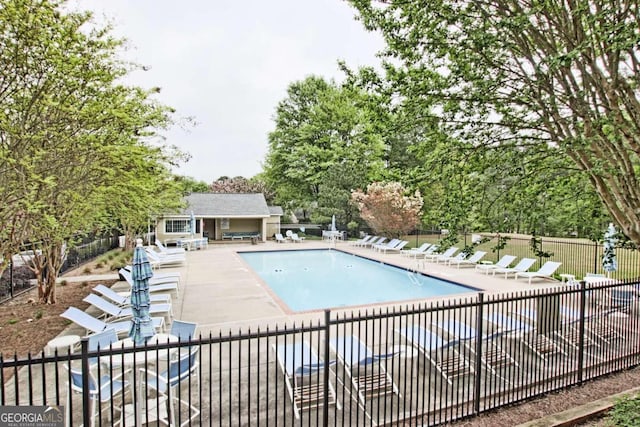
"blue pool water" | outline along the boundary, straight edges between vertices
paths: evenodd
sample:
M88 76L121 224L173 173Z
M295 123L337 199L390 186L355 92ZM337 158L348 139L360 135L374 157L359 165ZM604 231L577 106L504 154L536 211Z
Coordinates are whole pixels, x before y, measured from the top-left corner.
M304 250L294 251L240 252L242 257L291 310L298 311L412 300L438 296L473 292L477 290L465 286L441 280L335 250Z

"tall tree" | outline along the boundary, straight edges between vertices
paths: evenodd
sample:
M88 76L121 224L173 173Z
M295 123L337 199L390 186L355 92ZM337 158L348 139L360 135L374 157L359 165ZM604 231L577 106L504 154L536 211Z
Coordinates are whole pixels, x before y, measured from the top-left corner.
M524 2L519 0L455 2L448 0L428 0L424 2L391 1L384 4L368 0L350 0L360 12L366 28L381 30L387 41L387 54L395 59L386 65L402 97L412 100L425 114L437 119L439 126L449 134L485 147L508 144L520 149L541 145L554 150L557 156L565 156L585 174L614 219L634 242L640 243L640 187L638 167L640 158L640 105L637 77L640 73L639 49L640 40L638 3L606 2L599 0Z

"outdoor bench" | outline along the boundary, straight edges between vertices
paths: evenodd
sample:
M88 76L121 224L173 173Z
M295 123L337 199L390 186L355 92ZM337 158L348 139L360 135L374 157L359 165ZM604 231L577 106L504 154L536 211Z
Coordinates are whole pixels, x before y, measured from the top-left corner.
M223 232L222 235L222 239L230 239L234 240L237 239L241 240L246 238L248 239L255 238L259 238L261 233L257 232Z

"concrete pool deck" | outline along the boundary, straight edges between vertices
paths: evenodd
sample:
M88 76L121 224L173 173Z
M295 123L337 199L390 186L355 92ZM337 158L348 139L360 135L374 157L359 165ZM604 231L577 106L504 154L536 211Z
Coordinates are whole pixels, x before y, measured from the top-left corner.
M506 279L502 276L487 275L471 267L457 268L431 262L419 263L414 259L396 254L375 252L368 248L359 248L342 241L331 243L327 241L312 240L301 243L282 243L268 242L255 245L239 244L210 245L205 249L186 252L187 262L183 267L163 268L156 271L177 271L181 273L181 290L178 298L173 297L173 310L174 318L198 323L202 335L223 333L251 330L279 325L321 320L324 315L322 311L315 311L292 313L278 299L237 253L239 251L259 251L321 249L333 248L413 270L480 289L488 293L543 288L560 282L538 279L529 286L525 280ZM377 308L381 305L368 305L336 309L331 312L347 312ZM432 299L423 299L384 305L383 307L398 307L427 302ZM120 282L113 286L115 290L128 288L125 283ZM447 296L434 299L451 299ZM463 297L472 294L459 294Z

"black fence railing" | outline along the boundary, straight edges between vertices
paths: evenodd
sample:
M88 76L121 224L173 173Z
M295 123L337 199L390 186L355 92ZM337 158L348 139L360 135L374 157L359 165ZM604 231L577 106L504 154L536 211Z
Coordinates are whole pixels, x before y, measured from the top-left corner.
M603 270L603 262L604 247L602 242L596 242L583 239L540 237L537 247L538 254L533 250L530 237L515 235L500 235L483 233L478 235L468 234L460 235L455 246L461 248L470 245L476 236L487 239L473 249L488 252L483 260L495 262L503 255L512 255L520 259L524 257L534 258L538 261L529 269L534 272L546 261L556 261L562 263L556 272L557 278L562 274L570 274L582 279L586 273L607 275L612 278L621 279L635 279L640 278L640 250L628 244L622 245L618 244L615 249L615 255L617 267L615 271L607 272ZM418 246L424 242L438 243L445 235L423 232L419 234L403 237L410 241L411 246ZM507 237L500 246L500 237Z
M0 356L0 405L64 405L71 425L88 424L95 418L97 425L154 423L155 419L172 420L172 425L247 425L312 426L435 425L474 415L560 389L640 364L638 298L639 282L615 283L611 282L508 294L482 294L469 298L408 307L360 312L327 312L310 323L255 329L240 333L203 336L193 341L132 347L90 350L89 339L82 339L80 353L5 360Z
M0 278L0 303L8 300L20 294L33 288L35 285L34 281L35 275L29 265L34 249L28 246L24 251L19 254L14 255L10 264L5 270ZM65 257L65 260L60 271L61 274L72 269L109 251L118 247L119 243L117 236L107 236L93 239L87 239L80 244L69 249Z

